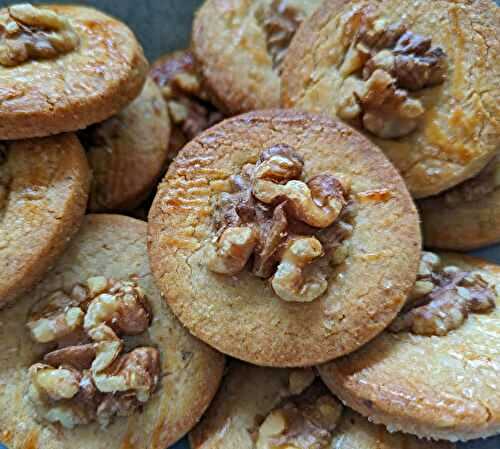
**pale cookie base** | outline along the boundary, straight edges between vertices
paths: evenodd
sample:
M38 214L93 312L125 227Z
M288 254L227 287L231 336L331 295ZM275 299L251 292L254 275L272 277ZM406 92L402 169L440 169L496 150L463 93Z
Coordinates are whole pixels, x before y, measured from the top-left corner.
M89 188L90 172L84 151L75 135L67 134L54 137L3 143L9 148L7 167L12 179L5 208L0 213L0 308L34 286L53 265L79 227L86 209Z
M470 314L463 326L442 337L420 336L405 332L396 334L385 332L371 343L349 356L319 367L321 377L332 391L346 404L376 423L384 424L392 431L403 431L423 437L456 441L462 441L491 436L500 432L500 319L500 299L497 298L497 309L486 315ZM500 281L500 267L467 256L447 254L443 256L445 263L469 269L479 269L497 283L497 292Z
M190 336L173 316L155 286L149 268L146 250L146 224L131 218L115 215L88 215L80 232L52 272L33 292L13 307L0 312L0 440L11 449L90 449L164 449L175 442L194 426L215 394L222 376L225 361L222 356ZM57 426L38 424L34 419L32 407L25 396L28 385L28 367L42 356L43 347L32 343L24 325L30 307L43 296L57 289L67 288L94 275L123 279L136 274L140 286L146 294L153 309L153 322L146 335L136 337L138 343L151 344L160 350L162 376L159 389L145 406L142 412L127 418L118 418L104 431L96 423L70 430Z
M500 143L500 91L497 86L500 75L500 44L498 32L500 25L500 9L490 0L475 0L469 1L385 0L377 2L369 0L328 0L312 17L305 22L293 40L286 57L282 79L282 105L332 115L336 113L337 93L343 89L343 81L338 70L350 43L342 35L348 14L369 4L391 23L402 21L412 32L432 37L432 44L442 47L447 54L448 74L444 84L418 91L418 96L426 111L417 130L407 136L397 139L381 139L366 133L387 155L403 175L414 197L419 198L437 194L473 176L480 171L498 150Z
M148 195L164 170L168 156L171 125L165 102L158 87L149 78L140 96L124 110L104 123L96 125L90 130L82 133L82 141L88 152L88 157L93 173L93 179L89 207L91 211L107 211L111 210L130 211L137 207ZM87 145L84 137L86 132L96 136L96 141Z

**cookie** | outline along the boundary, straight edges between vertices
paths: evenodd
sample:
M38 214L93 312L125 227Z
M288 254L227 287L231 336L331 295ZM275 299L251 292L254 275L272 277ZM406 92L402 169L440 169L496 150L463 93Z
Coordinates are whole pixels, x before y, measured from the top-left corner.
M282 101L284 106L325 113L338 117L361 130L386 153L402 174L414 197L420 198L438 194L477 174L497 152L500 144L500 92L497 81L500 76L500 44L497 31L500 26L500 9L490 0L428 2L423 0L414 1L328 0L301 28L291 45L284 64L282 80Z
M2 37L0 45L0 139L18 139L44 136L82 129L94 123L100 122L119 112L140 93L147 71L147 64L141 47L128 27L119 21L93 9L79 6L48 5L40 7L26 4L0 9L0 26Z
M439 256L433 253L424 253L415 287L402 313L391 325L390 329L355 353L320 367L319 372L328 386L345 404L366 416L373 422L386 425L390 431L402 431L422 437L462 441L494 435L500 432L500 404L498 392L500 375L499 325L500 321L500 267L463 255L446 253Z
M498 154L477 176L439 195L422 200L418 204L420 212L425 245L429 247L458 250L471 250L492 244L500 241L500 157Z
M162 292L180 321L196 336L222 352L255 364L277 366L307 366L351 352L381 332L398 313L414 281L420 256L420 236L415 208L400 176L379 150L356 131L330 119L294 111L275 110L251 113L227 120L206 131L185 146L171 165L159 188L149 214L150 255L153 273Z
M281 65L291 40L303 20L308 16L321 4L321 0L261 0L257 1L239 0L207 0L199 10L194 21L192 35L192 49L199 63L203 79L216 104L229 115L253 110L279 107L280 99L280 83L279 76Z
M453 449L455 445L448 443L438 443L421 440L401 433L390 434L382 426L378 426L341 405L316 378L312 369L298 370L261 368L237 362L232 362L219 392L202 420L190 434L191 449L275 449L284 447L298 449L325 449L329 448L342 449Z
M171 160L185 144L201 132L222 120L223 115L210 101L199 72L198 67L190 50L180 50L161 56L152 66L150 75L160 88L168 107L169 115L172 125L172 133L169 144L169 156Z
M195 424L216 392L223 370L223 357L189 335L171 313L155 286L149 270L146 248L146 224L128 217L102 214L87 216L80 232L53 270L23 301L1 312L0 338L2 349L0 359L0 439L12 449L35 447L54 449L71 447L105 449L132 447L140 449L163 449L176 441Z
M83 149L74 134L67 134L54 137L0 143L0 308L34 286L54 263L64 250L68 242L77 231L84 216L88 195L90 173Z
M118 210L129 211L135 208L148 196L158 179L163 173L169 151L170 121L165 103L157 86L152 80L148 79L140 96L125 109L115 116L102 123L94 125L80 133L80 138L86 150L93 174L91 193L89 207L92 211Z

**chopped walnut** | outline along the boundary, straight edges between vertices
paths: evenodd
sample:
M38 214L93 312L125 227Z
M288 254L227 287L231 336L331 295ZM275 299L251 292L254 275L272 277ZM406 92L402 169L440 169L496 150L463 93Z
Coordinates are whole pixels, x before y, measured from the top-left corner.
M310 302L322 295L327 289L328 283L326 279L321 273L307 276L304 271L309 264L323 255L323 251L321 243L314 237L299 237L290 240L286 248L283 252L279 265L271 281L272 286L277 295L285 301L298 302Z
M409 331L418 335L426 335L443 336L463 325L470 313L487 313L494 309L496 305L495 301L496 295L494 286L490 285L478 271L465 272L454 266L443 266L438 256L432 253L425 252L422 257L420 267L415 286L403 311L392 324L390 328L392 332Z
M44 364L38 363L30 368L31 381L29 397L39 418L51 422L57 422L68 428L98 420L105 427L114 416L127 416L138 410L141 404L146 402L157 387L160 374L160 353L155 347L138 347L124 354L125 338L146 332L151 323L151 309L146 297L134 281L117 281L99 276L90 278L83 284L76 284L69 293L59 291L52 294L31 311L28 324L33 340L43 343L57 343L58 348L45 354L43 358Z
M254 249L257 242L257 236L254 230L250 227L228 227L217 240L214 245L209 247L208 261L207 264L209 269L217 273L233 275L241 271L247 263Z
M222 193L215 204L214 222L216 229L216 239L207 246L207 266L212 272L234 275L243 270L253 256L252 271L258 277L271 279L271 284L276 294L286 301L307 302L314 300L326 291L327 285L326 276L316 267L317 275L310 274L313 270L312 263L327 253L331 265L340 264L347 257L348 247L342 243L352 234L353 226L347 221L353 221L352 201L347 200L348 191L340 180L329 174L320 174L313 177L307 182L302 181L304 160L293 148L285 144L278 144L262 151L256 165L245 164L241 173L230 178L232 191Z
M344 120L357 123L378 137L388 139L401 137L409 134L417 128L420 119L424 112L424 108L420 100L411 97L408 91L418 91L424 88L444 83L447 69L446 55L440 47L432 47L431 39L408 31L400 24L388 24L382 20L375 20L371 17L366 17L347 52L339 71L344 78L341 94L337 103L337 114Z
M170 143L171 152L175 154L182 148L184 144L206 129L221 121L225 116L211 103L205 90L193 56L189 51L180 51L159 60L152 68L151 75L160 88L167 105L170 117L174 125Z
M281 407L270 412L259 428L257 438L256 449L298 448L303 449L329 449L332 441L334 431L342 415L342 405L328 393L322 394L315 393L314 386L296 399L290 399Z
M315 371L311 368L306 368L304 369L300 369L294 370L290 373L289 378L289 383L288 387L291 394L294 395L298 395L300 394L313 383L316 377Z
M272 59L273 69L280 74L282 64L291 41L299 27L305 18L304 12L288 4L287 0L273 0L268 7L259 9L256 16L257 20L264 31L266 39L267 50Z
M9 7L0 16L0 65L7 67L16 66L33 59L51 59L75 50L79 44L79 37L67 18L56 13L46 8L36 7L30 4L20 4Z

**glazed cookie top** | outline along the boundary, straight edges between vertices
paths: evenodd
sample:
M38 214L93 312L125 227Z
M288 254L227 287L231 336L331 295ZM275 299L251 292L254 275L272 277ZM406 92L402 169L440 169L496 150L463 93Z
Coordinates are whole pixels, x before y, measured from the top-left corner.
M163 449L172 444L194 425L210 402L220 382L224 365L222 356L189 335L171 313L155 286L149 270L146 246L146 224L128 217L101 214L87 216L80 232L53 270L23 301L1 312L0 401L0 440L13 449L37 447L56 449L71 447L104 449L129 447Z
M496 155L478 175L439 195L421 200L418 204L421 215L425 246L433 248L439 248L453 250L468 250L492 244L500 241L500 155Z
M450 449L455 448L453 444L424 441L412 436L397 433L391 434L381 426L373 425L366 419L344 407L332 396L315 376L312 370L281 370L256 367L237 362L233 362L213 403L198 426L190 434L191 449L277 449L281 448L308 449L326 449L330 448L343 449Z
M308 16L322 3L318 0L207 0L198 12L194 22L192 35L193 51L200 64L203 79L218 105L229 114L234 114L253 110L278 107L280 86L279 73L289 44L302 21Z
M180 50L175 52L164 55L153 64L150 75L160 88L167 105L169 116L173 125L171 138L169 144L169 155L172 159L182 147L199 133L222 120L223 116L211 102L204 86L198 67L190 50Z
M171 166L159 189L149 215L150 253L154 276L174 312L193 334L225 353L258 364L277 366L303 366L325 361L352 351L379 333L397 314L415 278L420 252L420 236L415 208L400 176L379 150L354 130L326 118L297 112L277 110L251 113L227 120L206 131L185 146Z
M485 437L499 433L500 427L500 401L498 393L500 376L499 323L500 268L477 259L461 255L424 253L415 286L404 309L388 330L369 344L353 354L320 367L320 374L329 387L348 405L377 423L384 423L391 430L399 430L423 437L456 441Z
M122 109L139 94L145 79L147 66L141 47L128 27L121 22L91 8L76 6L45 5L36 7L29 4L19 4L0 10L0 139L15 139L42 136L80 129L108 118Z
M308 20L297 34L285 60L282 81L282 99L284 105L337 116L365 132L388 156L403 175L413 196L420 197L434 195L455 185L479 172L498 149L500 141L499 102L500 92L498 88L500 47L497 30L500 26L500 9L490 0L426 2L422 0L412 1L329 0Z
M68 134L55 137L0 143L0 273L0 308L33 286L55 262L79 227L84 214L87 203L90 173L83 149L75 135Z
M126 108L115 116L102 123L94 125L78 134L86 150L93 173L93 179L89 207L93 211L125 210L130 211L139 205L148 195L157 180L164 171L169 151L169 141L171 124L166 106L158 87L152 80L148 78L141 94Z

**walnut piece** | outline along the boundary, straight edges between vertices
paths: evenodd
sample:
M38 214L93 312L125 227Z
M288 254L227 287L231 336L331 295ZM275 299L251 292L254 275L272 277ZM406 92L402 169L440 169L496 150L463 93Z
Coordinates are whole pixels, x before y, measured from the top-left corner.
M267 8L260 8L257 12L256 17L258 22L265 32L267 50L271 58L274 71L275 70L281 75L281 66L286 55L289 45L297 30L305 18L304 12L288 4L288 0L273 0Z
M49 422L59 423L68 429L98 420L102 426L108 425L114 416L128 416L138 410L143 403L147 402L157 387L160 376L160 352L154 347L137 347L124 354L125 338L146 332L150 325L152 317L149 301L135 281L117 281L99 276L90 278L83 284L76 284L69 293L58 291L50 295L32 310L27 325L34 340L41 343L57 343L58 348L45 354L43 358L44 363L37 363L30 368L30 383L29 397L39 418Z
M263 150L256 164L245 164L241 173L230 178L232 191L221 193L215 205L214 223L217 231L215 240L207 245L207 268L216 273L234 275L243 270L253 256L252 273L260 278L271 278L271 285L277 295L286 301L307 302L314 300L326 291L327 285L326 277L318 268L310 265L327 253L332 265L342 263L348 252L347 246L342 243L352 234L353 226L345 221L352 221L353 211L352 202L347 200L347 190L339 179L329 174L320 174L313 177L307 182L302 181L304 160L293 148L285 144L278 144Z
M340 419L342 412L342 406L330 394L316 395L310 398L306 393L301 397L288 400L283 406L270 412L259 428L257 440L256 449L298 448L303 449L329 449L335 428Z
M160 88L167 105L170 117L174 125L170 142L171 153L175 155L187 142L206 129L221 121L225 116L211 103L205 90L193 55L188 51L179 51L155 63L151 71L151 76Z
M281 257L281 260L275 273L271 281L271 284L276 294L285 301L298 302L310 302L322 295L327 289L328 283L325 277L320 273L313 275L306 276L304 272L305 268L315 260L323 255L322 245L316 238L312 237L297 238L290 240Z
M425 252L422 257L416 284L402 312L390 326L392 332L409 331L417 335L440 336L447 335L450 331L457 329L463 325L470 313L488 313L496 307L496 294L494 286L487 282L479 271L465 272L454 266L443 266L438 256L432 253Z
M409 134L416 129L425 109L419 99L410 97L409 91L416 91L443 83L447 73L446 54L440 47L432 47L431 39L408 31L400 24L389 25L385 21L366 16L347 52L339 71L344 80L342 91L337 103L337 113L341 119L360 125L378 137L386 139L398 138Z
M36 7L30 4L20 4L12 6L0 15L0 65L11 67L19 65L27 61L37 59L51 59L74 50L78 47L80 40L78 35L67 18L46 8Z

